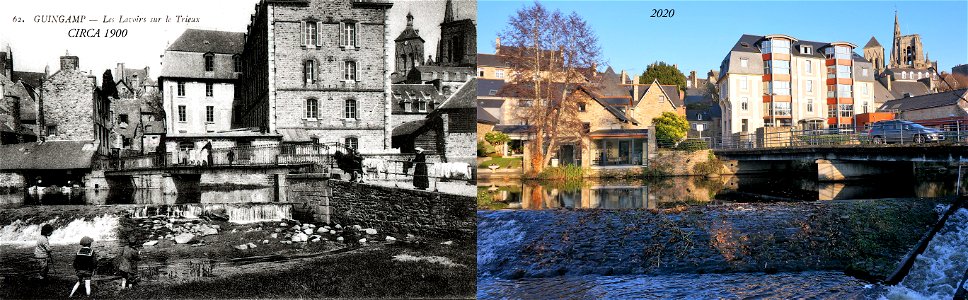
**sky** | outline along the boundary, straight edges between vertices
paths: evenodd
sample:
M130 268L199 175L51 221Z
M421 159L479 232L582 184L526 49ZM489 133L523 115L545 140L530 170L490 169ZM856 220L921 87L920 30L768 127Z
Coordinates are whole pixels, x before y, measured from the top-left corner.
M598 35L604 60L618 72L623 69L632 74L641 74L649 63L660 61L676 64L685 75L693 69L703 75L711 69L718 69L723 59L742 34L766 35L771 34L786 34L802 40L825 42L844 41L851 42L861 48L874 36L885 49L885 56L889 56L893 37L895 8L897 10L902 35L920 33L923 49L929 53L929 59L938 61L940 70L950 72L953 66L968 63L968 0L935 2L917 1L858 1L854 2L834 1L805 2L791 1L770 2L762 1L743 2L729 1L706 2L690 1L671 2L647 1L541 1L549 9L559 9L565 13L578 12ZM478 49L480 53L494 53L495 39L498 33L506 29L509 16L519 9L533 5L533 1L485 1L478 4L480 22L478 26ZM651 18L652 9L675 9L675 15L670 18ZM862 49L858 49L856 53L863 55Z
M105 0L33 0L29 1L11 1L3 4L0 10L0 49L5 49L8 44L14 54L15 71L42 72L48 64L52 73L59 69L59 57L67 52L79 57L80 70L91 71L99 78L105 69L114 69L118 63L124 63L126 68L137 68L150 67L151 76L157 77L161 70L161 56L169 44L174 42L187 28L245 32L257 0L175 0L153 1ZM390 40L394 39L406 26L406 15L408 11L414 14L416 27L426 42L425 53L435 54L444 8L444 1L407 1L395 0L388 17ZM115 18L126 17L160 17L181 15L199 19L198 23L132 23L128 24L89 22L79 24L45 23L33 22L37 15L85 15L89 19L102 19L106 16ZM68 38L68 31L75 28L100 28L102 37L110 28L121 28L129 30L125 38ZM454 2L457 18L476 18L476 1L459 0ZM13 22L13 17L19 17L26 22ZM393 55L392 42L388 51Z

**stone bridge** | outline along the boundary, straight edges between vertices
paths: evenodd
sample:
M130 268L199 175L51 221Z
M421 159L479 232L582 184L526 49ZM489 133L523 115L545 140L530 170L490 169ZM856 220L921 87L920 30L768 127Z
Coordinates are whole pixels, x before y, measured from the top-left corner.
M713 150L717 157L726 162L727 167L736 174L759 174L798 171L812 171L815 167L819 181L838 181L880 175L913 175L914 163L930 163L955 164L968 162L968 145L954 144L916 144L896 145L862 144L860 145L830 145L806 147L786 147L743 149L729 149Z

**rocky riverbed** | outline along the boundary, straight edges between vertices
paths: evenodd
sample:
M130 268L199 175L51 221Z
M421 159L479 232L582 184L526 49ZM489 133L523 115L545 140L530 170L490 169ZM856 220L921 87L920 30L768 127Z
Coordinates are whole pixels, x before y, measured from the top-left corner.
M864 278L877 279L889 275L905 255L938 218L937 200L915 199L893 199L889 200L862 200L795 203L732 204L661 210L620 210L478 211L478 277L512 279L563 276L600 275L754 272L795 272L813 270L844 271Z

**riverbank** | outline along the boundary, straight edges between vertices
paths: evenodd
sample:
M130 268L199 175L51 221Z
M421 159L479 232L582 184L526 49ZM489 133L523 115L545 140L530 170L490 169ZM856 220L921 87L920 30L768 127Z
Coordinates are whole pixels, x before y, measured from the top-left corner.
M537 278L561 276L648 274L758 272L795 272L811 270L841 271L872 279L884 278L894 271L898 263L937 219L935 207L941 200L923 199L889 199L784 203L728 204L667 209L510 211L478 211L478 276L508 279Z
M302 223L292 220L238 224L224 221L214 214L195 219L173 218L164 215L147 218L129 218L130 210L138 206L77 206L73 207L27 207L0 211L1 232L5 235L23 237L0 244L0 268L5 274L0 286L0 298L61 298L67 295L75 279L70 262L80 235L98 234L94 247L100 258L95 293L97 298L276 298L355 297L473 297L476 275L475 240L441 237L436 238L388 233L349 224ZM82 230L82 232L54 232L58 239L52 239L54 257L49 281L34 281L10 274L29 270L35 236L39 231L39 224L58 219L53 223L58 230ZM112 260L120 250L120 241L128 236L138 239L143 260L139 269L142 284L130 290L120 291ZM114 222L90 223L92 219L106 219Z

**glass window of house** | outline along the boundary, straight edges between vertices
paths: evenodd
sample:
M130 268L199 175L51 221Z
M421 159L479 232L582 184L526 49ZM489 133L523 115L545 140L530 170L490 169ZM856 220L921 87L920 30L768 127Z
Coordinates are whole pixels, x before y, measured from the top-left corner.
M179 122L186 122L187 120L187 107L184 105L179 105L178 108L178 112Z
M304 41L304 45L309 46L314 46L318 44L317 40L318 36L318 30L316 22L309 21L305 23L305 30L304 35L305 39Z
M185 82L178 82L177 85L177 95L180 96L185 96Z
M804 63L804 68L806 73L808 74L812 74L812 61L810 60L806 60Z
M357 71L357 66L355 61L345 61L344 66L344 80L349 81L356 81L357 79L356 73Z
M502 70L495 70L495 78L503 79L504 77L504 71Z
M813 112L814 104L814 100L812 99L807 99L806 106L806 111L809 112Z
M743 97L741 101L741 110L746 111L748 110L749 106L749 98L747 97Z
M347 99L345 102L345 107L344 118L351 119L356 119L357 117L357 103L355 99Z
M345 147L351 149L358 149L358 138L356 137L346 137L344 141Z
M206 106L206 122L209 123L213 123L214 121L214 106Z
M745 68L748 67L749 63L748 64L749 60L748 58L741 58L740 63L741 67Z
M790 82L786 81L776 81L775 84L773 91L775 95L790 95Z
M318 118L318 99L314 99L310 98L312 99L306 99L306 118L310 118L313 119Z
M210 72L210 71L214 71L214 56L212 53L208 53L204 55L204 63L205 71Z
M776 40L772 40L772 47L771 52L774 53L780 53L789 54L790 52L790 41L782 39L774 39Z
M790 61L778 60L779 61L774 61L773 66L773 73L778 74L790 74Z
M853 104L841 104L839 105L840 111L840 117L852 117L853 115Z
M209 97L213 97L214 93L214 84L212 83L206 83L206 96Z
M812 92L813 90L813 81L811 80L807 80L805 83L806 87L807 88L805 88L807 92Z
M837 77L840 78L851 78L851 68L852 67L848 66L837 65L836 67L837 73Z
M357 29L355 23L344 23L343 38L343 45L349 47L355 47L357 44L357 39L356 35Z
M315 61L311 60L306 60L304 63L304 79L306 84L313 84L315 81L316 76L315 75Z

